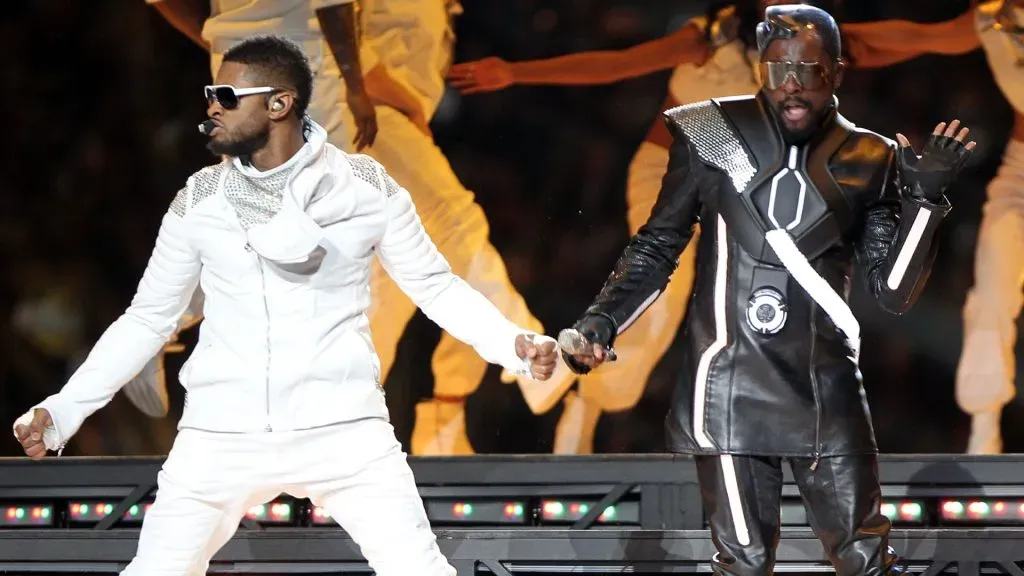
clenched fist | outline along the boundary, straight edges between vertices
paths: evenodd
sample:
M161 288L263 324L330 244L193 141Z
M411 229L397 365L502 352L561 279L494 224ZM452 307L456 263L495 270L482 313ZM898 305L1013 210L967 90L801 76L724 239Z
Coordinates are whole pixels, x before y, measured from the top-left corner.
M548 379L553 375L558 359L558 354L555 341L549 337L520 334L516 339L516 352L520 359L529 360L531 376L535 379L543 381Z
M33 413L31 421L26 424L17 422L14 428L14 432L26 455L36 460L43 459L48 451L44 441L44 436L47 429L52 427L53 423L50 415L46 409L36 408Z

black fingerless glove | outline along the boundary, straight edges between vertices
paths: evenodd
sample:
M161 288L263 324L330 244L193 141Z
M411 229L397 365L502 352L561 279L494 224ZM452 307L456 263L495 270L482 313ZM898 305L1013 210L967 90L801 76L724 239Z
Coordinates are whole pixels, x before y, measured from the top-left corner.
M921 156L917 156L911 145L902 147L899 156L899 164L904 187L912 198L940 204L946 190L955 180L971 152L963 143L952 137L934 134L929 137Z
M573 327L584 337L592 343L601 345L606 349L611 349L616 335L617 329L611 317L605 314L596 313L583 316ZM573 356L562 350L562 357L564 362L574 373L583 375L589 373L591 369L587 366L577 361Z

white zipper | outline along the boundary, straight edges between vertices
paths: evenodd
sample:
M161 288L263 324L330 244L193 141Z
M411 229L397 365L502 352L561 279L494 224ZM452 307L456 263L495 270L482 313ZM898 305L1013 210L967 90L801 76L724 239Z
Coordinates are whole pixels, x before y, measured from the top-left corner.
M265 335L266 351L265 382L265 408L267 421L264 430L266 432L273 432L270 413L270 378L271 356L270 317L269 304L267 296L266 277L260 256L255 254L257 265L260 273L262 289L262 294L266 319ZM251 245L246 242L245 249L250 252L253 252Z
M371 339L362 332L357 332L357 334L367 346L367 359L370 365L376 387L383 394L384 390L379 370L377 364L374 360L375 350Z

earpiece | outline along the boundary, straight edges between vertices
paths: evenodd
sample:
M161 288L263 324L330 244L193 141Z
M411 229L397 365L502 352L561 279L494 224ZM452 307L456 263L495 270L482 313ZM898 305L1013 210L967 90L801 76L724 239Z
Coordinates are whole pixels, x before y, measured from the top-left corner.
M274 111L279 111L283 109L284 108L284 104L283 102L279 100L275 100L271 105L271 110Z

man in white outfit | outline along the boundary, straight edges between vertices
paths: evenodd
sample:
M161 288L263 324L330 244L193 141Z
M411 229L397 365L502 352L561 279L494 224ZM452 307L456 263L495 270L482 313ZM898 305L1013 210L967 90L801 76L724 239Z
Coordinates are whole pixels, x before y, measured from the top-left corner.
M378 131L366 153L382 164L399 184L412 193L425 228L456 273L484 295L511 321L540 333L544 327L532 314L510 279L502 257L490 242L487 218L472 194L459 180L441 149L435 144L428 125L444 94L446 73L452 57L454 40L453 18L462 12L457 0L370 0L362 2L359 58L367 93L375 105ZM434 397L417 405L411 452L415 454L453 455L474 453L465 430L465 401L479 386L488 366L471 348L445 331L433 355ZM417 307L377 264L372 265L371 282L374 298L369 313L373 342L381 358L381 380L385 381L395 360L398 344ZM349 107L336 71L318 75L310 116L328 128L331 142L344 150L352 140ZM547 411L576 378L560 361L553 377L545 383L502 373L504 382L518 381L526 400L533 410ZM211 43L213 67L216 74L219 38L257 27L252 23L243 26L240 17L231 25L205 23L202 38ZM330 67L331 55L324 51L322 42L302 45L315 64Z
M215 78L224 51L233 44L255 34L275 34L292 40L302 48L314 73L314 91L307 113L328 132L328 141L346 151L361 150L374 141L377 130L375 112L365 88L360 64L356 5L353 0L146 0L175 28L207 52L212 52L211 65ZM181 320L172 341L124 387L125 395L144 413L155 418L166 416L169 408L164 362L165 354L184 350L176 341L178 334L196 325L202 320L203 294L198 289ZM344 141L351 130L342 123L354 116L355 136L351 141Z
M370 264L375 254L389 274L430 318L475 349L483 358L521 376L548 379L557 365L553 340L518 327L452 271L423 228L409 194L371 157L346 154L327 142L326 130L305 117L313 76L299 47L274 36L250 38L227 51L214 85L206 89L212 123L210 150L225 159L194 174L174 199L162 222L155 248L130 308L111 325L64 388L19 418L13 430L29 456L39 458L64 446L86 417L103 406L168 341L198 284L206 299L198 346L180 374L188 395L177 439L160 473L156 500L144 519L137 555L122 575L203 575L212 555L231 538L246 510L283 492L309 499L328 510L354 539L378 576L455 575L436 545L409 467L390 425L380 381L379 361L369 336Z

